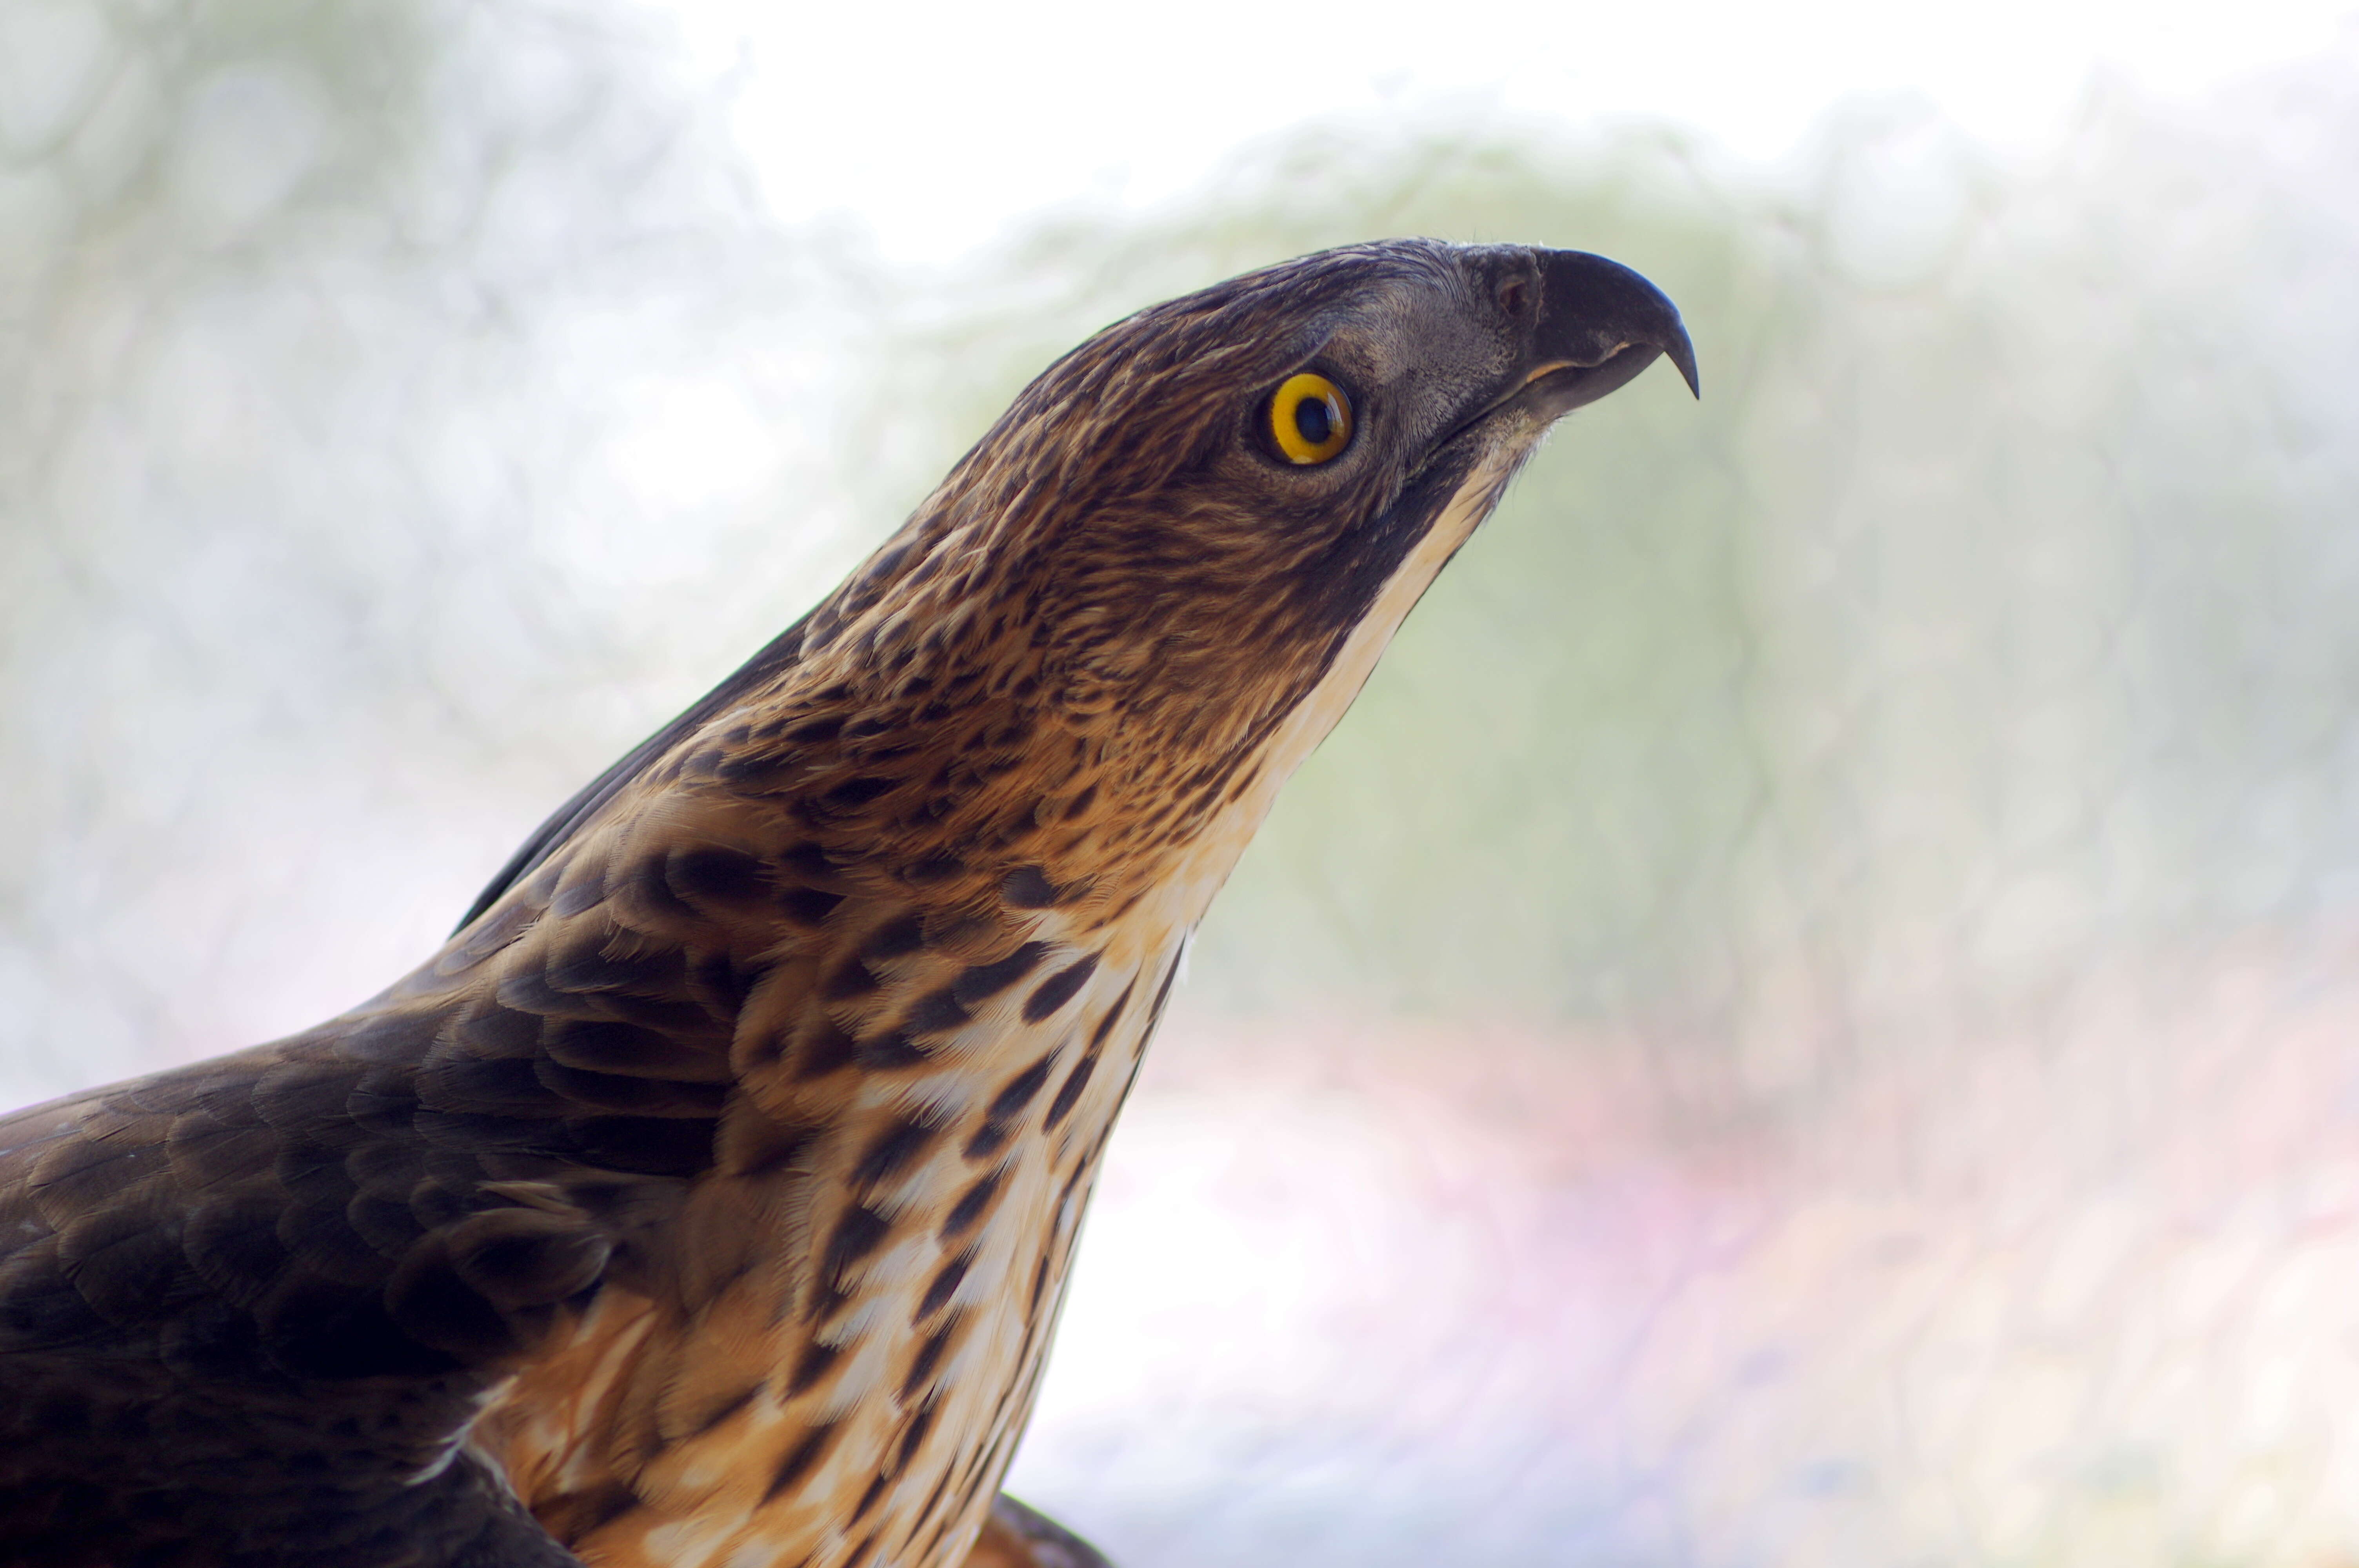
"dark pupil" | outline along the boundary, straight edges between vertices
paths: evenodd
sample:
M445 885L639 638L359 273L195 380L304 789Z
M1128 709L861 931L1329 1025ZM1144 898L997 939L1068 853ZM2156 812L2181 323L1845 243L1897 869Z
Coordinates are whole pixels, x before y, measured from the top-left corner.
M1306 397L1298 403L1295 413L1297 429L1304 440L1314 447L1325 444L1331 437L1332 426L1330 407L1322 398Z

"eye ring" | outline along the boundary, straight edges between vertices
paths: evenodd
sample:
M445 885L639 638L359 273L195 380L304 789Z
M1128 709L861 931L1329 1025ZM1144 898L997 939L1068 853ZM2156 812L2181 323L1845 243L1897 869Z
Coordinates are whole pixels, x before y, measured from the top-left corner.
M1304 371L1287 379L1273 395L1268 406L1268 431L1279 455L1296 466L1313 466L1327 463L1344 452L1353 437L1354 421L1351 402L1342 388L1324 375Z

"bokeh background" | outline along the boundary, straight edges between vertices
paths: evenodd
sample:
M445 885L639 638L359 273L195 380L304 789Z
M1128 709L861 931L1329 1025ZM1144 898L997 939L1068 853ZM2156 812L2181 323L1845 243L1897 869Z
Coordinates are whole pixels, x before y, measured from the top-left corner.
M976 8L263 0L0 0L0 1098L14 1104L271 1037L342 1009L420 957L543 812L731 667L841 577L1045 360L1117 314L1272 258L1389 232L1578 245L1636 265L1683 305L1702 356L1700 407L1662 371L1571 422L1411 622L1353 714L1295 783L1213 914L1114 1152L1017 1488L1138 1568L1214 1564L2320 1567L2359 1562L2359 28L2332 3L2185 10L2063 0L1915 16L1897 6Z

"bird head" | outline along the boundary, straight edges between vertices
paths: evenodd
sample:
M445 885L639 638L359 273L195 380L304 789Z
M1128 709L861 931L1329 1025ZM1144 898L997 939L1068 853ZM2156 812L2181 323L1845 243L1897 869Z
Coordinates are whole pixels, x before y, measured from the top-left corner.
M476 910L667 752L701 759L723 779L799 800L799 813L836 860L965 868L945 895L983 897L1011 863L1036 866L1049 884L1170 881L1169 855L1218 840L1203 875L1182 878L1208 898L1285 779L1343 712L1402 619L1559 417L1622 386L1661 354L1695 387L1694 351L1674 306L1635 271L1587 253L1401 239L1332 250L1254 272L1142 311L1105 329L1042 372L869 562L769 650L550 821Z
M1340 714L1408 611L1560 416L1623 385L1662 354L1695 386L1693 351L1674 306L1635 271L1588 253L1396 240L1332 250L1255 272L1141 312L1103 330L1037 377L866 568L812 619L802 656L840 660L873 703L914 679L918 697L958 685L988 706L1014 690L1103 759L1096 798L1127 794L1169 832L1229 794L1277 785Z

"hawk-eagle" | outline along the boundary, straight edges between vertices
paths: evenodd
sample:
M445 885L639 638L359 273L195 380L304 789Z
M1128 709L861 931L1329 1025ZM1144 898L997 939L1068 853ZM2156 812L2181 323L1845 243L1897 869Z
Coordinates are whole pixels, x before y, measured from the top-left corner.
M0 1563L53 1567L875 1568L1088 1560L1087 1549L995 1495L1031 1405L1092 1177L1190 932L1288 775L1343 714L1410 607L1488 513L1551 423L1668 355L1693 386L1693 353L1674 307L1635 272L1581 252L1400 240L1337 249L1248 274L1114 324L1043 372L875 557L799 622L548 819L430 959L355 1009L293 1037L0 1119Z

